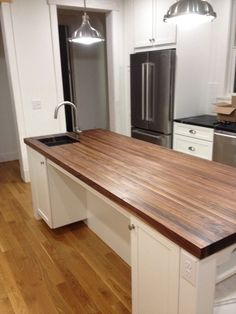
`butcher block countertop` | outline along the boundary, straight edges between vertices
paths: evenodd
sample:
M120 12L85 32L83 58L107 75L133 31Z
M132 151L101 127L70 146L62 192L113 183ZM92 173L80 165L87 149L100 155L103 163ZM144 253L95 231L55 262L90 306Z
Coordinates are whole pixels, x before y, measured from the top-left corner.
M80 142L53 147L49 147L37 140L42 137L24 139L25 143L81 180L125 209L143 220L165 236L195 256L201 259L210 255L236 242L236 169L228 166L194 157L108 131L97 129L82 132L80 136Z

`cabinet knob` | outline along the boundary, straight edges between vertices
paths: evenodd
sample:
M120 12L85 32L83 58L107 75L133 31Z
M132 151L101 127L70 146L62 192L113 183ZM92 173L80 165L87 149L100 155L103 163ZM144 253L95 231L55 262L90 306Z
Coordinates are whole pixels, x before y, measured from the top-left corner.
M129 230L131 231L135 229L135 225L133 224L129 224L128 227Z
M187 148L189 149L187 150L193 151L197 150L193 147L191 146Z
M40 164L43 165L45 164L44 161L41 161Z
M196 134L196 130L191 129L190 131L189 129L189 133L194 134Z

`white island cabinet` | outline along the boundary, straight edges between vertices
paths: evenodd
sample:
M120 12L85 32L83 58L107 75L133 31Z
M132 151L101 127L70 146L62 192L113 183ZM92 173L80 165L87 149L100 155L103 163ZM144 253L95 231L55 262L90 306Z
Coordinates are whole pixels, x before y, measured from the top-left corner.
M37 219L41 218L48 224L50 228L56 228L78 221L83 220L87 218L86 207L86 190L77 184L67 176L56 168L49 164L46 158L36 151L28 147L28 155L30 171L32 194L34 214Z
M141 48L162 45L168 45L176 43L176 26L172 24L164 23L163 18L171 4L173 4L173 0L145 0L147 1L139 0L133 0L133 12L134 44L134 48Z
M34 150L28 147L33 198L33 204L36 218L42 217L51 228L55 228L76 221L85 219L88 226L123 259L131 265L132 283L132 314L221 314L225 313L235 314L236 285L232 285L232 279L236 272L236 244L221 249L212 247L211 252L202 253L201 249L194 248L195 256L186 251L183 247L188 247L189 239L184 236L175 241L176 230L174 226L167 230L167 234L171 235L172 241L164 235L166 231L163 225L157 223L157 229L149 225L148 221L143 220L125 206L121 206L112 199L81 180L75 175L67 171L67 164L60 163L63 168ZM227 307L229 303L234 312L227 312ZM207 133L200 134L205 137L205 141L209 140ZM131 263L129 256L131 251ZM183 133L188 131L184 128ZM163 230L164 234L159 233Z
M132 252L131 256L132 266L132 289L133 311L134 314L153 314L157 313L164 314L177 314L178 305L179 275L179 270L180 248L162 235L146 225L139 220L132 218L130 228L132 229L131 236L131 248Z
M51 228L52 226L51 209L49 191L48 179L47 166L47 162L45 157L29 147L27 147L29 164L30 177L31 181L32 196L33 204L34 214L37 219L42 218Z

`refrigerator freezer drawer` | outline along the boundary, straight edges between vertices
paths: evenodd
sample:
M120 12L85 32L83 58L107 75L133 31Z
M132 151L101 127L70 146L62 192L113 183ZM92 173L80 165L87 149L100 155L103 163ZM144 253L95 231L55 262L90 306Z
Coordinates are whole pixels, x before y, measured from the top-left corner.
M133 138L139 139L145 141L162 146L169 148L173 147L172 146L172 135L166 135L158 133L148 131L137 129L132 129L132 131L131 133Z

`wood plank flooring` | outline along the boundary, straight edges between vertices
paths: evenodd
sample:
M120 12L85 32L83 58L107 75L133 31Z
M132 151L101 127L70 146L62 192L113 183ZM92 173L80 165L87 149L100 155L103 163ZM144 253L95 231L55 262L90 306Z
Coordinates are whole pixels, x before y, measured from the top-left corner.
M108 314L113 313L131 313L131 278L130 267L125 263L83 223L78 223L55 230L50 230L43 221L36 221L33 216L32 211L30 184L26 184L21 181L18 162L0 163L0 314L15 313L39 313L45 314L64 313L68 314L73 313L79 314L96 313Z

